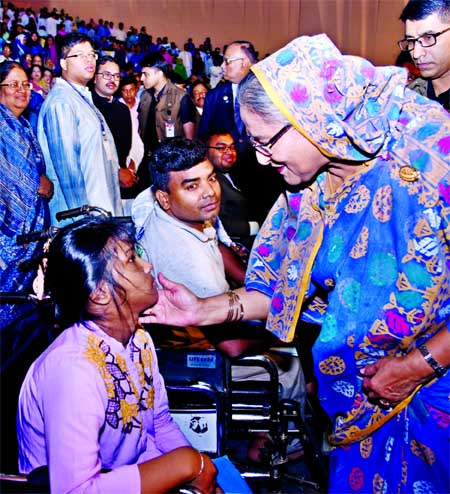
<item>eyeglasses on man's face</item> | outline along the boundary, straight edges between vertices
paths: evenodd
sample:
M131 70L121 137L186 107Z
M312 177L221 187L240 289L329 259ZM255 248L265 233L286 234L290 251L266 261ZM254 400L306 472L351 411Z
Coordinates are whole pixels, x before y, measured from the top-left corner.
M215 146L207 146L209 150L210 149L214 149L218 151L222 154L228 152L236 152L236 147L234 143L229 145L223 144L219 144Z
M232 63L236 61L243 60L245 59L242 57L229 57L231 58L224 57L223 61L226 65L230 65Z
M16 90L20 89L25 90L30 90L32 86L32 84L28 81L11 81L9 82L0 84L0 86L4 87L8 87L9 89Z
M292 126L291 124L287 124L270 139L266 143L262 143L250 135L248 136L251 144L255 149L256 151L269 158L271 158L272 154L272 149L275 144L283 137Z
M434 46L437 42L437 38L446 32L450 31L450 27L440 32L434 33L426 33L416 38L406 38L398 41L398 45L401 50L409 52L414 50L415 46L415 43L419 43L421 47L426 48Z
M95 52L83 53L79 52L81 53L76 53L71 55L67 55L65 58L67 59L72 58L79 58L85 61L90 60L97 60L98 58L98 54Z
M119 73L114 73L114 74L107 71L103 72L98 72L97 74L102 76L103 79L109 81L113 79L117 81L119 81L121 78L121 74Z

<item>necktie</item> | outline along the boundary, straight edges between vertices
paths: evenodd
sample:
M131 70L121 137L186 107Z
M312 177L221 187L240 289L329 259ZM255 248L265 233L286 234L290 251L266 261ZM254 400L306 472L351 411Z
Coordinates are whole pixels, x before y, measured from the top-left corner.
M239 135L242 135L244 130L244 124L241 119L240 114L240 107L239 102L237 96L234 100L234 118L236 126L239 132Z

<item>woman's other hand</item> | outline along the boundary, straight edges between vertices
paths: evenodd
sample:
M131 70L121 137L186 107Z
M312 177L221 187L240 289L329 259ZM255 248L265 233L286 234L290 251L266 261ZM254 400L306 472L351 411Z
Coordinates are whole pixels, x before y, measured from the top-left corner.
M385 357L372 364L367 366L361 370L363 377L363 390L369 398L378 401L384 406L394 406L408 397L418 385L422 383L424 379L416 374L407 357Z

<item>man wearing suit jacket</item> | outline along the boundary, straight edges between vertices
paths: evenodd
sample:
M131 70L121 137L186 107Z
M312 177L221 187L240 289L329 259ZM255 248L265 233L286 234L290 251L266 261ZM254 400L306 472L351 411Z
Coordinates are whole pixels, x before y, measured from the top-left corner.
M208 151L207 155L214 167L222 190L221 203L219 216L227 232L232 238L237 239L243 243L248 247L250 247L259 228L258 222L253 220L251 209L249 202L236 185L229 173L237 159L237 151L233 137L227 130L217 130L210 135L207 140Z
M227 82L219 85L207 93L197 135L200 139L205 140L213 132L224 129L230 133L234 140L238 153L238 162L232 172L233 179L249 199L257 214L258 221L262 222L284 186L280 177L271 167L260 167L257 163L255 153L248 139L245 127L240 117L239 108L237 100L238 85L249 72L251 67L257 60L257 54L252 44L247 41L233 41L225 50L222 64L223 76Z
M236 99L239 83L249 72L251 67L257 60L257 56L253 45L247 41L233 41L225 50L222 66L224 78L228 82L219 85L215 88L207 93L205 100L204 108L198 132L198 136L204 140L213 130L217 130L219 127L227 130L231 133L239 151L242 152L249 149L249 145L244 126L240 118L239 110Z

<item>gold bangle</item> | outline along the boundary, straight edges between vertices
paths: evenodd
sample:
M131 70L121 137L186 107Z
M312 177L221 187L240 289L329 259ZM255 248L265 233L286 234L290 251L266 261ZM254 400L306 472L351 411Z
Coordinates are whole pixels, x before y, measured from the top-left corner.
M195 478L196 479L203 473L205 464L204 462L204 458L202 454L203 453L198 452L200 457L201 465L200 463L200 468Z
M231 290L227 292L229 299L229 305L227 317L225 322L230 322L239 321L243 319L244 315L244 310L242 302L239 296L236 292Z

